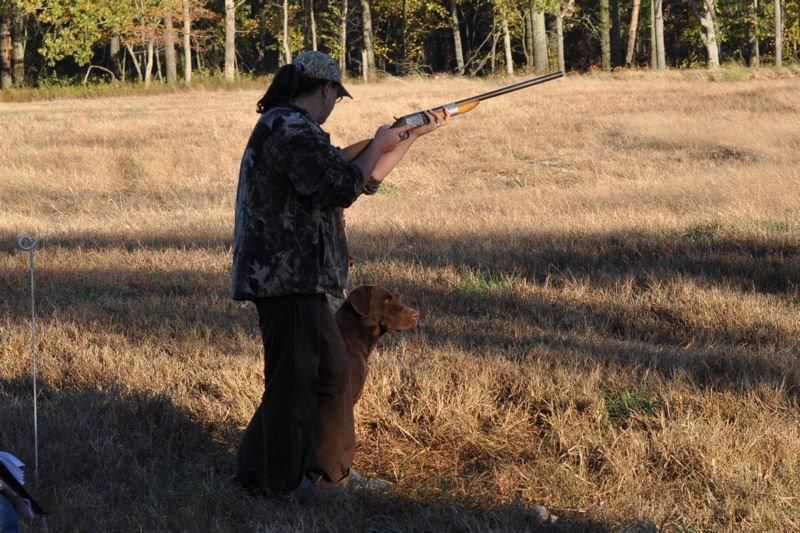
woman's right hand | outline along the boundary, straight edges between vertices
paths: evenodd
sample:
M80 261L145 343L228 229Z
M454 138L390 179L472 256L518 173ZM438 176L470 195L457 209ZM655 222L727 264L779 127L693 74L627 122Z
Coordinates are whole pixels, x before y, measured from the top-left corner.
M388 125L382 125L377 131L372 141L376 146L381 154L387 153L393 151L400 143L409 140L408 131L415 127L412 125L406 125L393 128Z
M407 125L393 128L387 125L380 127L367 147L353 162L361 171L363 176L371 176L380 182L397 163L414 140L414 136L408 133L415 126ZM381 168L377 164L382 161L387 157L392 161ZM386 155L393 152L397 157L388 156Z

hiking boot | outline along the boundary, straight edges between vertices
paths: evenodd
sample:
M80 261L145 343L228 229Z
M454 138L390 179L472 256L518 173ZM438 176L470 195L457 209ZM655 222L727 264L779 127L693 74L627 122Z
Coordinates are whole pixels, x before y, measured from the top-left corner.
M354 469L350 469L348 474L340 483L340 485L349 491L364 491L378 494L387 492L391 486L391 482L376 478L366 478Z
M365 477L350 468L348 475L343 479L336 483L327 482L322 479L315 480L308 476L304 476L300 485L291 495L299 504L309 504L335 500L339 498L346 498L348 494L359 492L364 493L382 494L388 491L391 485L389 482L379 479Z

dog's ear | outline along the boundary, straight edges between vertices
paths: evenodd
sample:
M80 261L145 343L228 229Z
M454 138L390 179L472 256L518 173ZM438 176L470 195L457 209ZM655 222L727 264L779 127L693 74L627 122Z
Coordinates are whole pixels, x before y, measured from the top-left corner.
M360 286L349 293L347 300L360 316L366 316L369 314L372 288L371 286Z

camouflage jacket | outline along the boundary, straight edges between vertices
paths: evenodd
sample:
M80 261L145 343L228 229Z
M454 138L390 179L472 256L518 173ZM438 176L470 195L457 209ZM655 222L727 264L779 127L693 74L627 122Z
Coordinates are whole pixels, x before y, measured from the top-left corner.
M237 192L230 296L237 300L287 295L328 293L341 298L346 281L349 260L343 218L343 208L348 207L359 195L364 184L363 175L357 167L347 162L330 143L329 136L303 109L295 106L274 107L262 114L251 135L242 158Z

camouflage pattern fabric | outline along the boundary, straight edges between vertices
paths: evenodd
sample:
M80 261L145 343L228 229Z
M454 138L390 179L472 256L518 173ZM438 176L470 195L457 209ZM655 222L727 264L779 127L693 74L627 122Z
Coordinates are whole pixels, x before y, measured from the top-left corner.
M263 113L252 133L242 158L237 192L230 295L233 299L242 300L297 294L330 294L339 298L344 297L348 266L348 255L343 216L343 212L360 194L364 185L363 175L357 167L345 161L338 149L332 146L328 134L301 108L294 106L274 107Z
M293 64L301 70L303 76L310 78L322 80L327 80L335 83L337 90L339 96L346 96L352 98L351 94L346 90L342 84L341 74L337 62L332 59L329 55L318 51L309 50L301 53L294 59Z

